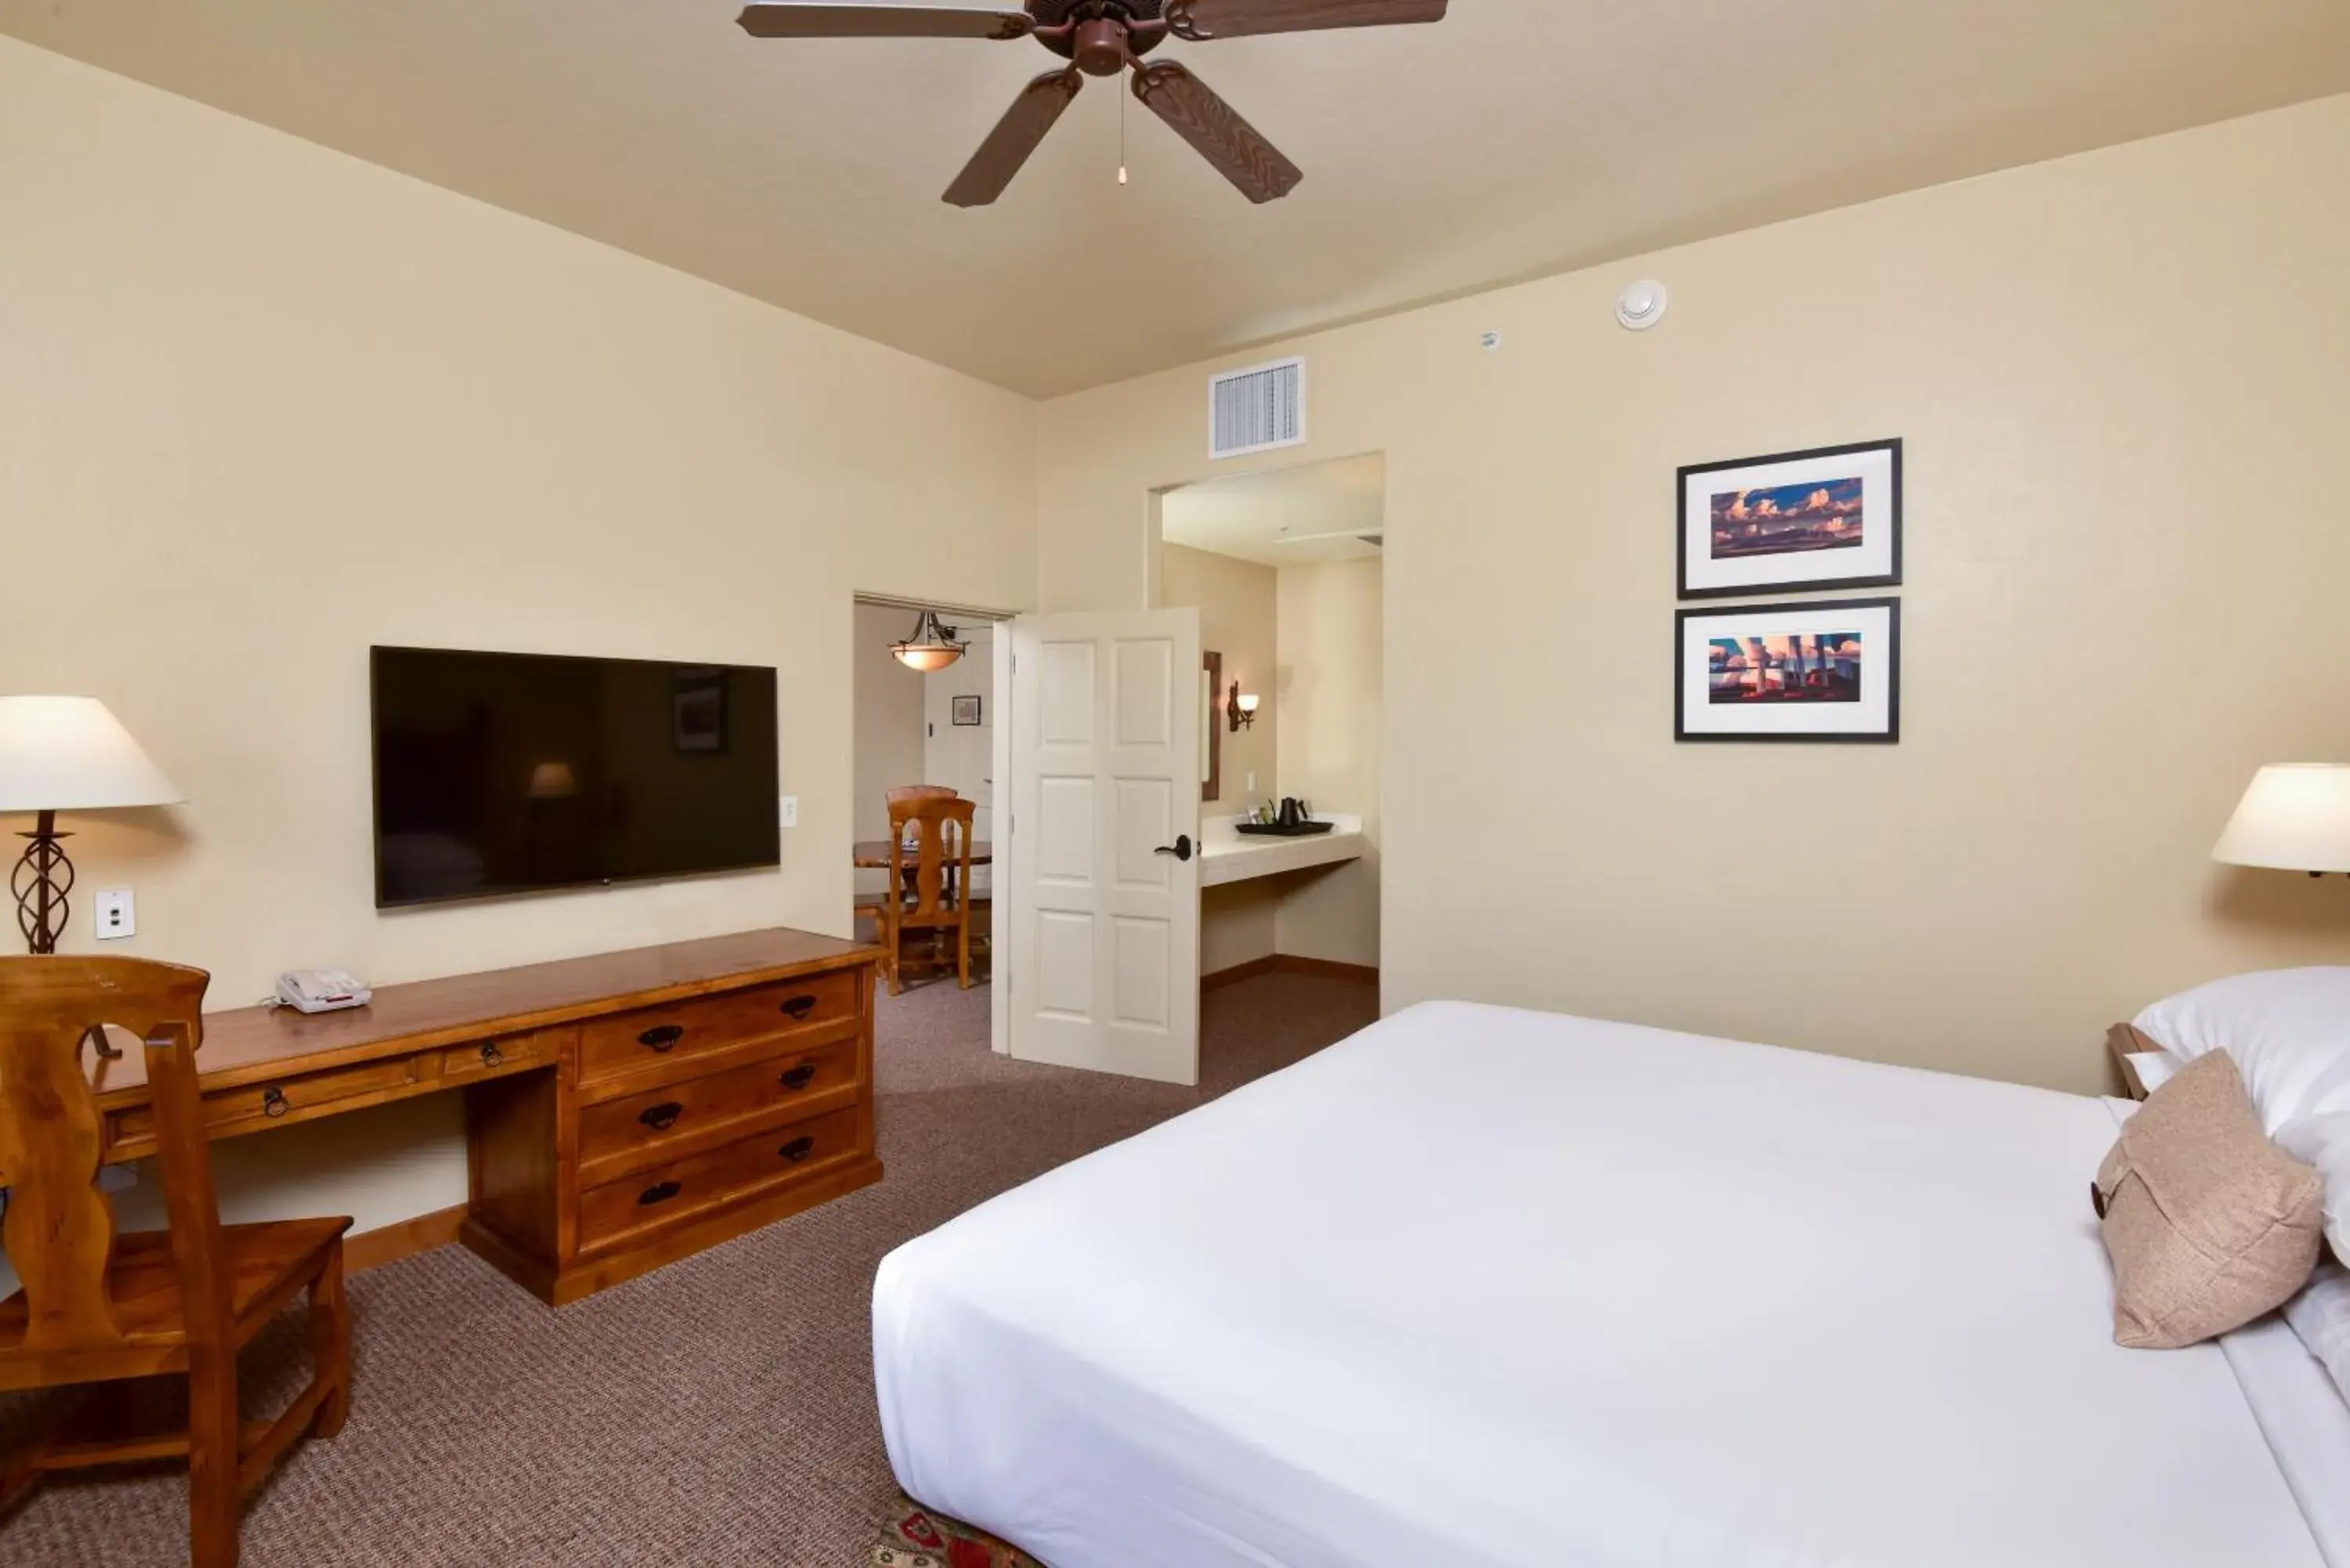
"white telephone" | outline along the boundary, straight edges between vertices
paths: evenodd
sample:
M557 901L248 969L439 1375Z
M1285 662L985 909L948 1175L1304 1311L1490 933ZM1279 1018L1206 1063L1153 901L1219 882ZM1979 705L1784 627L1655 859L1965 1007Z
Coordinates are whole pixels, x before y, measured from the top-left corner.
M371 1000L371 988L347 971L336 970L307 970L285 972L276 982L276 1002L307 1014L367 1005Z

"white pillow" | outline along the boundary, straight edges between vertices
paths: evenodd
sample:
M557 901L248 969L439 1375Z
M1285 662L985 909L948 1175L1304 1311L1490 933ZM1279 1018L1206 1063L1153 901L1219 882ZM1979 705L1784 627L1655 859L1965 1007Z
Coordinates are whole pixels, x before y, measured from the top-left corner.
M2288 1301L2282 1310L2287 1321L2314 1358L2324 1365L2346 1401L2350 1401L2350 1272L2333 1261L2321 1261L2308 1285Z
M2220 1048L2231 1054L2266 1133L2288 1153L2317 1168L2325 1185L2326 1235L2336 1257L2350 1262L2350 967L2314 967L2249 973L2220 980L2152 1004L2138 1014L2132 1026L2184 1061Z

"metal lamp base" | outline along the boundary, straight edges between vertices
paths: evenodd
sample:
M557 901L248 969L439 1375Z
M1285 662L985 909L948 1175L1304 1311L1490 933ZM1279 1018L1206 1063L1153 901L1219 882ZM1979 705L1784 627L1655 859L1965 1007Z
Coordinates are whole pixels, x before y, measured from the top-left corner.
M60 842L70 835L56 830L54 811L42 811L37 815L36 830L20 835L30 841L12 870L10 886L17 902L18 924L32 954L54 954L57 938L64 932L70 908L68 896L75 881L75 871Z

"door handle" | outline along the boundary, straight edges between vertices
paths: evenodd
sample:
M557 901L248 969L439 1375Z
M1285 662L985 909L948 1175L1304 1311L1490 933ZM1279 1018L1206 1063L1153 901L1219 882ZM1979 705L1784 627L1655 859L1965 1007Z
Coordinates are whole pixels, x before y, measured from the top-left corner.
M1174 846L1158 846L1154 850L1155 854L1171 856L1182 862L1189 862L1193 857L1193 842L1188 835L1179 835Z

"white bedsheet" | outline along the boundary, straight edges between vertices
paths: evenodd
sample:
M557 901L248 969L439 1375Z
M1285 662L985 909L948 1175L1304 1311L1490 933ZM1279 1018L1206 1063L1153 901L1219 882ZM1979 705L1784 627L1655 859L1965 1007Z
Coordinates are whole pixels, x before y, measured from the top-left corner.
M889 1256L875 1283L876 1367L884 1431L899 1479L923 1503L997 1532L1060 1568L1514 1568L1530 1562L1626 1568L2316 1568L2318 1550L2221 1351L2130 1352L2111 1345L2109 1281L2086 1192L2114 1125L2098 1100L1555 1015L1443 1002L1405 1012L1301 1064L987 1203Z

